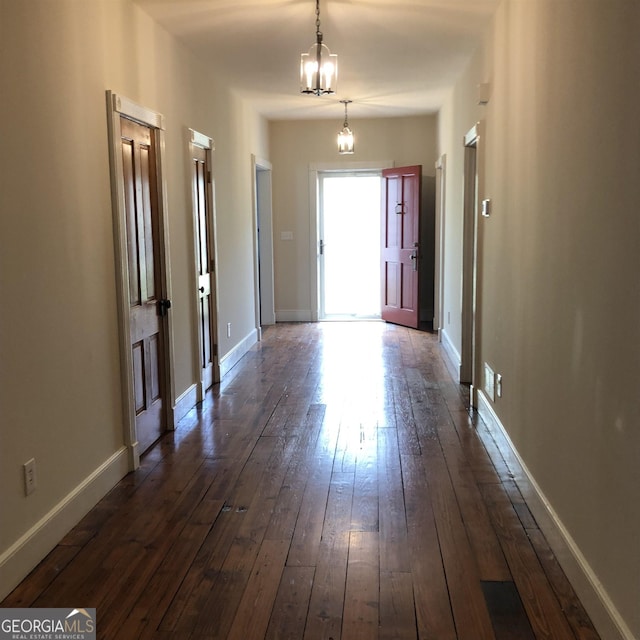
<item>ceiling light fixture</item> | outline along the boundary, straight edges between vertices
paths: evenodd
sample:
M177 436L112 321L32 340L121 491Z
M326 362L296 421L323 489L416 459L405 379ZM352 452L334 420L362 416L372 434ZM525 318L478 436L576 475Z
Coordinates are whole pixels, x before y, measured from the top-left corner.
M354 135L348 125L347 105L353 101L349 100L341 100L340 102L344 104L345 112L345 117L342 131L338 135L338 150L340 154L354 154Z
M318 95L331 94L335 93L337 85L337 73L338 69L337 54L331 54L327 46L322 43L323 35L320 29L320 15L319 0L316 0L316 41L310 48L308 53L301 55L300 75L301 93Z

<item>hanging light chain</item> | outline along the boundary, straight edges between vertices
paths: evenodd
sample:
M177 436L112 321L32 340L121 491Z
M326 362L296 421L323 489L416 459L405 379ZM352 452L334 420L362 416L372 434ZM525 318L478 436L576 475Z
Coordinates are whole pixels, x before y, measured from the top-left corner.
M352 102L352 100L348 100L344 99L346 100L340 100L340 102L344 104L345 114L344 127L347 128L348 126L347 106L348 104Z
M322 39L323 35L320 29L320 9L319 0L316 0L316 31L317 41L318 43L322 42Z

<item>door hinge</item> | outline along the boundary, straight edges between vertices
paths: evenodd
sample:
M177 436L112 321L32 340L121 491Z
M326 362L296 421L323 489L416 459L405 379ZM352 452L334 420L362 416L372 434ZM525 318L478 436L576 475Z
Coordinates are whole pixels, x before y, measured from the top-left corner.
M211 258L210 265L210 272L215 272L215 261L212 259Z
M207 181L210 185L212 182L212 175L210 170L208 170L207 173Z
M212 353L213 357L217 357L218 355L218 346L217 344L213 344L212 347Z

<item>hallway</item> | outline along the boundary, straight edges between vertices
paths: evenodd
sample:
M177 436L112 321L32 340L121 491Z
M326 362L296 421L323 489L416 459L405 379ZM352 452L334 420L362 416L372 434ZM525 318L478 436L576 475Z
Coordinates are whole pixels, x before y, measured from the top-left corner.
M464 388L454 382L435 335L377 322L360 323L282 324L267 328L262 339L173 433L166 434L143 458L141 468L123 479L61 542L18 588L2 603L2 607L96 607L99 637L110 640L215 638L262 639L422 638L432 640L511 640L540 638L598 640L593 627L556 561L514 481L517 464L500 438L467 414Z

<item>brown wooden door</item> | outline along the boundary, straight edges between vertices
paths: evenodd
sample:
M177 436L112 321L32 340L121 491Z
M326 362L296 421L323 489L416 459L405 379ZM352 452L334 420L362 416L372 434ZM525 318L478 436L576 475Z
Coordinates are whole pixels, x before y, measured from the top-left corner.
M129 293L130 330L133 370L133 380L136 421L136 433L140 453L144 452L167 429L163 405L165 395L164 348L165 319L169 304L162 296L162 280L160 262L160 239L156 160L153 131L149 128L121 117L123 172L124 179Z
M419 265L420 213L422 167L418 165L384 170L382 174L382 227L381 260L382 320L410 327L417 328L419 323Z
M198 291L200 338L200 362L203 387L206 391L215 382L214 365L214 359L216 355L216 345L214 293L215 280L213 276L214 264L212 247L213 243L212 232L213 228L210 201L207 194L207 190L210 179L210 172L206 150L197 146L192 146L192 181L194 193L194 214L196 230L196 243L198 279Z

